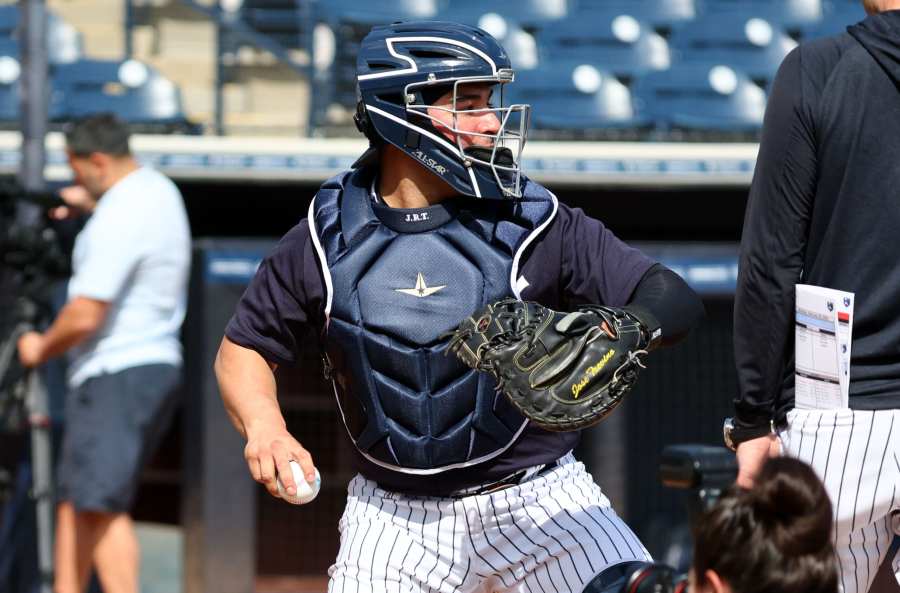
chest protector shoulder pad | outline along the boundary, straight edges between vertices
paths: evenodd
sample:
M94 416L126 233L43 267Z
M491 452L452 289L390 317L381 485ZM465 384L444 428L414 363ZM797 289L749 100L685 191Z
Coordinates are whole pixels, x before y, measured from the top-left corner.
M362 455L379 466L406 473L430 474L479 463L497 456L510 446L528 422L496 391L492 377L464 367L455 356L444 355L448 332L456 328L460 321L491 301L519 294L515 289L520 255L555 217L557 199L541 186L528 182L523 200L503 202L457 198L423 209L392 209L371 199L368 178L360 169L342 174L323 185L310 207L310 224L327 288L324 345L342 418L351 439Z

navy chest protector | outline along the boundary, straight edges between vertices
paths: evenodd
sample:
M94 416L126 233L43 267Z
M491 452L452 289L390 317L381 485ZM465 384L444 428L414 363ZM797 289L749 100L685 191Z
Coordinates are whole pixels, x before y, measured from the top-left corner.
M369 187L370 179L358 169L334 178L321 187L310 207L311 229L327 286L324 346L340 411L350 437L363 456L379 466L406 473L431 474L483 462L500 454L513 443L528 422L495 389L494 379L463 366L455 356L444 355L447 332L456 328L460 321L491 301L518 294L516 287L520 254L555 217L557 201L546 189L529 182L522 201L451 199L443 204L421 209L394 209L372 202Z

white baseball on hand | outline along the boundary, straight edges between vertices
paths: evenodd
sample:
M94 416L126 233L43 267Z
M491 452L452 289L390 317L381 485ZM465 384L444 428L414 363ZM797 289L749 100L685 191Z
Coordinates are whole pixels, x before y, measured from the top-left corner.
M293 460L289 462L297 489L296 495L288 495L279 477L277 480L277 487L280 497L284 500L292 504L300 505L305 504L313 500L317 495L320 489L321 481L320 475L318 469L315 470L315 477L312 483L306 481L303 471L298 463Z

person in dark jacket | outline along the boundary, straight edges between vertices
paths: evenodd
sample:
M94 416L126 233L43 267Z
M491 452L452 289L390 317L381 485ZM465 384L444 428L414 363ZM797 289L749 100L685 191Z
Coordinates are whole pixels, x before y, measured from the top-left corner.
M726 442L736 450L740 468L738 482L749 487L766 457L782 452L809 462L824 481L834 506L836 547L844 593L867 591L898 529L900 470L900 421L900 358L900 202L900 0L869 0L864 3L869 16L840 35L803 44L786 57L775 80L767 108L759 154L744 223L734 317L734 340L739 389L734 418L726 420ZM794 326L795 286L802 283L855 293L848 406L835 409L802 409L794 406ZM894 557L895 573L900 566Z

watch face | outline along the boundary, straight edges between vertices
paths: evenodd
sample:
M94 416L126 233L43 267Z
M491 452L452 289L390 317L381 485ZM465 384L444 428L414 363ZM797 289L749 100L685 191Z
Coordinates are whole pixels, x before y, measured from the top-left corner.
M734 427L732 418L726 418L723 427L723 439L726 446L733 451L735 450L735 446L732 439L732 432Z

